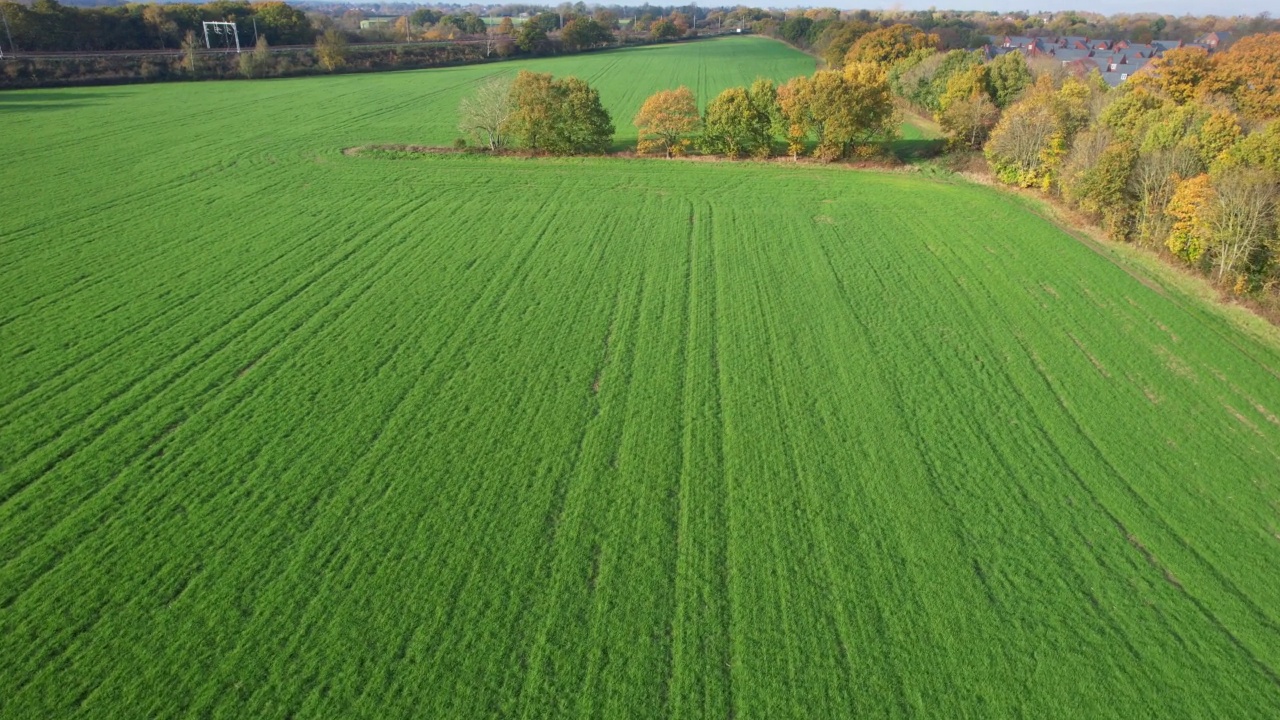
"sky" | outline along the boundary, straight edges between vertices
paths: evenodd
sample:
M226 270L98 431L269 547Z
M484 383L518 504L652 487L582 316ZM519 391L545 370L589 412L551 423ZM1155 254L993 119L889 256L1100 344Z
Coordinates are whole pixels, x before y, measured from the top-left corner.
M1253 15L1268 11L1275 16L1280 10L1280 4L1275 0L952 0L904 0L900 2L867 0L860 3L855 0L845 0L834 6L843 9L881 9L898 8L916 10L929 8L1010 11L1046 11L1075 10L1095 12L1107 15L1151 12L1169 15L1216 15L1220 16Z

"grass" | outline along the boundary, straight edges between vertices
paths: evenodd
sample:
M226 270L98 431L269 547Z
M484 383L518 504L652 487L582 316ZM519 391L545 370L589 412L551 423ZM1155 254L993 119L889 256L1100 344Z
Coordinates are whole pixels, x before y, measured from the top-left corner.
M0 187L0 711L0 717L538 717L1157 716L1270 717L1280 708L1280 349L1221 321L1221 309L1091 250L1004 194L978 185L809 165L423 156L399 160L341 155L346 145L448 141L458 96L496 66L297 80L0 94ZM653 88L681 81L706 92L811 62L764 41L738 39L544 61L537 68L590 75L620 118Z
M892 150L900 159L909 162L935 157L941 153L945 147L945 137L936 123L920 115L908 106L904 105L898 109L902 116L902 122L899 130L900 136L892 145Z

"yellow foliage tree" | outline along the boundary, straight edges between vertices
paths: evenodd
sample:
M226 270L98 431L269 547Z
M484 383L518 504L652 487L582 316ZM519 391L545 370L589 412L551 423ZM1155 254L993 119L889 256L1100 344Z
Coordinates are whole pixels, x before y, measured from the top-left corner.
M1163 93L1178 104L1186 104L1202 92L1202 88L1215 72L1214 64L1206 50L1199 47L1184 47L1167 51L1160 57L1154 59L1136 73L1132 80L1136 86Z
M787 143L787 150L795 160L805 148L805 143L813 124L809 112L810 98L812 94L810 78L799 76L779 87L777 93L777 102L785 139Z
M907 57L916 50L937 48L940 44L939 35L929 34L910 25L904 24L897 24L890 27L873 31L861 36L849 49L844 60L846 65L858 62L869 62L887 66Z
M1166 244L1170 251L1190 264L1196 264L1201 261L1208 247L1208 229L1205 215L1214 193L1208 174L1200 174L1179 183L1168 205L1167 214L1174 221Z

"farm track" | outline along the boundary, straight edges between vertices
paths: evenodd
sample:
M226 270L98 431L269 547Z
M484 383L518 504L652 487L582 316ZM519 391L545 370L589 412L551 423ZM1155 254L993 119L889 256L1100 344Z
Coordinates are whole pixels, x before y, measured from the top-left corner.
M4 113L20 143L1 140L0 375L0 716L642 717L985 716L1273 716L1280 708L1280 389L1280 345L1235 331L1211 305L1114 264L995 191L972 185L808 166L443 155L395 160L341 155L340 148L379 142L448 144L459 98L489 75L517 70L498 64L413 73L21 93L34 109ZM652 90L686 84L705 102L724 85L811 71L812 61L769 41L737 39L537 61L529 69L590 77L613 114L621 145L635 141L629 120Z

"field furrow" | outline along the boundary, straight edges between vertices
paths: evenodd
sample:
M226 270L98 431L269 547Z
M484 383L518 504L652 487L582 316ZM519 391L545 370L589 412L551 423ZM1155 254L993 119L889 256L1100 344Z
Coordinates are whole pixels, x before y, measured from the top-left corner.
M1275 331L1187 293L1186 284L1062 233L1020 200L962 181L800 164L450 155L395 158L344 155L341 149L371 143L450 144L459 100L486 78L523 69L589 78L614 117L618 149L634 144L633 115L652 91L686 84L704 105L725 86L812 72L813 60L770 40L746 37L419 72L14 93L0 148L0 552L0 717L1056 717L1275 717L1280 702L1280 342Z

